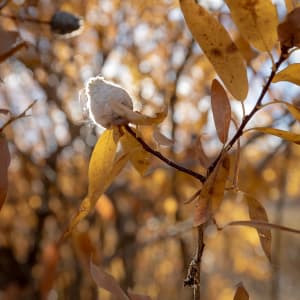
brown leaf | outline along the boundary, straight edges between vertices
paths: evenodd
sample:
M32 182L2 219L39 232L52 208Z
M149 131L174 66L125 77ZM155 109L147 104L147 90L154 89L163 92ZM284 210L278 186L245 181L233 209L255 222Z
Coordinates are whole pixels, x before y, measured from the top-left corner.
M298 47L300 46L300 26L299 22L300 16L300 7L293 9L287 16L285 20L285 21L280 24L279 25L277 29L280 43L281 43L282 47L289 49L290 48L295 46Z
M242 282L241 282L237 285L237 289L235 293L234 298L233 300L249 300L249 295Z
M227 178L228 178L230 167L230 161L229 157L226 153L221 160L220 160L215 169L204 184L201 190L196 206L194 218L194 226L198 226L206 222L210 217L216 213L222 202L224 196L224 192Z
M0 57L5 53L9 51L16 43L19 36L19 33L16 31L9 31L3 30L0 26L0 41L1 39L0 48Z
M8 187L8 169L10 162L10 155L7 141L4 136L0 134L0 210L6 198Z
M109 274L103 271L100 267L95 265L91 259L90 264L90 272L93 279L99 288L102 288L108 291L119 300L131 300L121 288L115 279Z
M154 140L158 143L158 145L162 146L171 147L174 143L174 141L170 139L161 133L158 127L157 126L154 130L153 135Z
M258 221L262 221L268 223L268 217L266 212L262 204L250 195L246 193L244 193L244 198L246 201L248 206L249 216L251 220ZM261 245L265 254L269 260L270 262L271 260L271 245L272 241L271 230L269 229L265 229L257 228L257 232L260 240Z
M130 300L150 300L152 299L148 296L144 295L136 294L129 290L128 293Z
M214 121L218 136L221 143L225 144L227 140L231 117L231 109L228 97L222 85L215 78L212 83L211 92L211 102Z

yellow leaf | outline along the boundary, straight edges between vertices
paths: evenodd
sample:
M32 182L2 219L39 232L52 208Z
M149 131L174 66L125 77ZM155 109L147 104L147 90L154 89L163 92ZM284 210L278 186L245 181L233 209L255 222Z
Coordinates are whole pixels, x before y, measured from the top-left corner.
M221 160L220 160L215 169L209 177L202 188L197 202L196 207L194 218L194 226L198 226L204 223L213 215L214 215L220 206L223 200L226 181L228 177L230 169L230 158L226 153Z
M285 140L299 144L300 142L300 134L298 134L282 130L273 128L259 127L257 127L249 129L259 131L264 133L273 135L281 138Z
M88 194L82 202L78 212L71 221L69 226L67 230L64 234L64 238L71 233L75 227L90 211L94 207L96 203L99 198L110 184L114 178L118 173L120 171L120 167L126 165L117 160L115 165L114 163L117 146L120 136L118 128L113 127L112 129L108 129L103 132L98 141L92 153L89 165L88 176L89 179Z
M129 153L129 159L132 164L137 171L142 175L144 175L148 168L150 163L150 159L151 155L146 151L144 149L140 143L125 130L123 135L120 141L121 141L122 146L125 153Z
M284 101L279 100L275 100L275 102L279 103L284 104L292 116L293 116L295 120L300 121L300 108L292 104L288 103Z
M244 199L246 200L248 208L249 214L250 219L253 220L262 221L268 223L268 217L266 212L264 208L261 203L247 193L244 193ZM271 242L272 238L270 229L262 228L264 229L258 228L257 227L257 231L260 241L261 245L265 254L270 261L271 261Z
M297 64L292 64L275 75L275 76L272 81L274 83L282 81L287 81L295 84L300 85L300 63L295 63Z
M222 80L225 86L236 99L243 100L246 98L248 91L248 85L246 69L243 58L238 49L223 26L210 14L200 5L199 6L195 0L181 0L180 3L185 20L191 32L195 39L199 44L203 51L214 67L217 73Z
M231 12L231 15L233 20L237 26L240 32L246 40L256 48L262 51L270 51L273 47L278 39L277 35L277 31L278 21L277 12L275 7L270 0L238 0L240 1L232 0L225 0Z
M227 140L228 136L228 132L231 118L231 109L228 97L224 89L218 80L214 79L212 83L211 92L211 100L213 116L218 136L221 143L225 144Z
M234 298L233 300L249 300L249 295L247 291L241 282L237 285L237 289L235 293Z

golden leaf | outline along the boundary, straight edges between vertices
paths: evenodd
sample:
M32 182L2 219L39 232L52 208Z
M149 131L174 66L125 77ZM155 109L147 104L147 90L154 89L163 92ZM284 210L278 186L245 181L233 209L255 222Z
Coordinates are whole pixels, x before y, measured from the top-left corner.
M150 159L151 155L146 151L144 149L140 143L125 130L123 135L120 141L121 141L122 146L125 153L129 153L129 159L132 164L137 171L142 175L144 175L148 168L150 163Z
M277 27L278 23L277 12L275 7L270 0L238 0L240 1L232 0L225 0L231 12L231 15L233 20L237 26L240 32L246 40L256 48L262 51L270 51L273 47L278 39L277 34Z
M71 233L75 227L90 211L95 205L100 196L102 195L105 190L111 183L114 178L120 170L120 168L126 164L121 164L117 161L116 166L114 163L117 147L120 136L118 128L113 127L113 128L105 130L99 139L92 153L89 165L88 176L89 180L88 195L84 199L80 205L78 213L73 217L67 230L64 234L64 238Z
M300 134L298 134L291 132L273 128L261 127L254 127L256 128L252 128L249 130L254 130L262 132L268 134L276 136L288 141L298 144L300 143Z
M181 8L187 24L191 32L195 39L199 44L203 51L214 67L217 73L230 93L237 99L242 100L246 98L248 91L248 83L246 69L242 56L238 49L223 26L210 14L200 5L199 5L193 0L181 0L180 2Z
M300 63L290 64L289 66L278 73L276 74L272 81L274 83L282 81L287 81L295 84L300 85Z
M214 79L212 83L211 92L211 100L213 116L218 136L221 143L225 144L227 140L231 117L231 109L228 97L224 89L220 83L215 79Z

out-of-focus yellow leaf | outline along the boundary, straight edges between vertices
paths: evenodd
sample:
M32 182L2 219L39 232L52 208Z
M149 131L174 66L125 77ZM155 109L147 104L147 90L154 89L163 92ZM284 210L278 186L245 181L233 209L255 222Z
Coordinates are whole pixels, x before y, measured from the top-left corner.
M225 0L231 12L232 18L241 33L246 40L256 48L262 51L269 51L272 49L278 38L277 35L277 29L278 23L277 12L275 7L270 0L238 0L240 1L232 0Z
M231 117L231 109L228 97L224 89L218 80L214 79L212 83L211 92L211 102L214 121L218 136L221 143L225 144L227 140Z
M91 259L90 264L90 272L93 279L99 288L102 288L110 292L116 299L121 300L130 300L128 296L126 294L121 288L115 279L111 275L107 273L99 267L94 264Z
M82 202L78 212L75 216L71 221L69 226L67 230L64 234L64 238L65 237L72 232L75 227L90 211L95 205L97 201L101 195L110 184L114 178L113 176L116 176L120 170L120 168L126 164L120 164L117 160L116 166L114 165L114 161L118 143L120 136L118 128L113 127L113 128L105 130L99 139L92 153L89 165L88 175L89 181L88 194Z
M296 6L295 1L293 0L285 0L285 3L287 12L289 12L293 10Z
M242 282L241 282L237 285L237 289L234 296L233 300L249 300L249 295Z
M290 103L283 101L279 100L275 100L275 102L280 103L285 105L287 109L294 118L295 120L300 121L300 108Z
M246 98L248 91L248 83L246 69L242 56L238 49L223 26L210 14L200 5L199 6L195 0L180 0L181 8L188 26L195 39L199 44L203 51L214 67L217 73L226 87L235 98L239 100L243 100Z
M254 127L256 128L251 128L251 130L254 130L262 132L268 134L276 136L288 141L298 144L300 143L300 134L298 134L282 130L273 128L259 127Z
M268 223L268 217L266 212L262 204L250 195L246 193L244 193L244 198L246 201L248 207L249 215L249 216L251 220L255 220L262 221ZM271 260L271 244L272 240L271 231L270 229L262 229L258 228L257 231L260 241L262 247L265 254L269 260L270 262Z
M287 81L295 84L300 85L300 63L295 63L297 64L292 64L275 75L275 76L272 81L274 83L282 81Z
M151 300L151 298L149 296L137 294L132 292L132 290L131 292L129 289L128 294L130 298L130 300Z
M120 140L125 153L129 153L129 159L132 164L137 171L142 175L144 175L148 168L150 163L150 159L151 155L146 151L144 149L140 143L125 130L123 135Z
M111 105L114 111L120 116L121 116L129 121L128 122L138 125L156 125L160 123L164 120L167 115L167 106L165 106L163 110L160 112L156 113L156 115L152 117L144 115L139 112L133 111L122 103L120 102L112 102Z
M10 155L7 141L4 136L0 133L0 210L6 198L8 187L8 169L10 162Z
M220 160L215 169L209 177L202 188L196 206L194 218L194 226L198 226L204 223L213 215L214 215L220 206L223 200L226 181L228 177L230 169L230 158L226 153L221 160Z

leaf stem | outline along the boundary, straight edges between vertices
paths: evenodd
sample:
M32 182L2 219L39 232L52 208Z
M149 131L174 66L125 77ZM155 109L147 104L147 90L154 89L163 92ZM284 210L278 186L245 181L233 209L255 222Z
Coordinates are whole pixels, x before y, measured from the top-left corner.
M153 149L140 137L136 135L136 134L129 125L125 125L124 127L129 134L130 134L141 144L145 151L146 151L157 157L159 159L167 164L172 167L182 172L190 175L197 179L202 183L206 181L206 177L200 174L182 166L170 160L161 154L160 152Z

